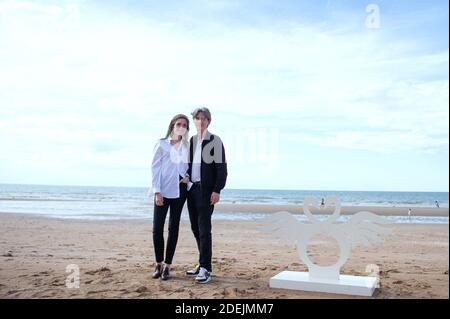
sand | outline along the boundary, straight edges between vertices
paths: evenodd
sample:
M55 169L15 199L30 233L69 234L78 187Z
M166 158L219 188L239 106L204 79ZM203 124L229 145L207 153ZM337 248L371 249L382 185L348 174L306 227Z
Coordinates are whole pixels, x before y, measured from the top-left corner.
M349 296L268 288L269 278L283 270L304 271L308 270L300 260L294 247L279 242L260 230L261 221L213 221L213 281L206 285L197 284L183 274L186 269L197 263L197 249L187 221L181 222L179 242L174 260L173 278L167 282L150 278L154 268L151 226L151 220L105 221L89 221L54 219L22 214L0 214L0 298L321 298L354 298ZM372 298L449 298L449 225L397 224L389 226L393 230L383 243L370 246L358 246L353 248L349 259L340 272L344 274L367 275L366 266L376 264L380 271L381 286ZM322 264L329 264L337 258L333 241L320 238L309 247L312 260ZM66 271L68 265L78 265L80 274L80 288L67 288L65 282L68 275Z

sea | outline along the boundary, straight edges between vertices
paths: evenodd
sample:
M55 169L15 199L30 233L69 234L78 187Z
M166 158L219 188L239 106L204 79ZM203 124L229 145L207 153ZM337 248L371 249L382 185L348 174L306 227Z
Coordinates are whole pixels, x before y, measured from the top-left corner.
M89 220L152 219L153 211L153 200L148 195L148 188L142 187L118 187L72 186L28 185L16 184L0 184L0 213L6 213L42 215L48 217ZM449 208L449 192L399 192L365 191L299 190L263 190L241 189L224 189L221 193L221 203L252 204L261 204L265 205L282 204L302 205L305 198L312 196L320 199L332 196L339 197L343 206L405 207L405 209L417 207L436 207L436 203L443 208ZM213 218L217 220L257 220L267 217L267 214L255 212L234 212L214 212ZM395 223L448 223L448 217L420 216L387 216ZM182 214L182 219L188 219L186 206ZM343 221L350 216L340 216ZM296 218L302 219L306 217L301 215ZM318 216L319 219L326 216Z

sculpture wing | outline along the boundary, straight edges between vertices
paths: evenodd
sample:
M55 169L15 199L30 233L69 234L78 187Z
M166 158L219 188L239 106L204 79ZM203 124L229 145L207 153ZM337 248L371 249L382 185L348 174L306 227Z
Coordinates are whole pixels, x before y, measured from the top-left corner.
M304 224L297 220L291 213L287 212L278 212L271 215L267 218L263 220L263 225L262 230L273 234L283 242L292 243L296 244L299 238L302 233L304 228Z
M369 245L369 243L378 243L382 241L382 236L390 234L392 230L384 226L391 223L389 221L375 214L369 212L363 211L364 212L359 212L353 215L347 223L345 223L345 231L348 238L352 246L359 244Z

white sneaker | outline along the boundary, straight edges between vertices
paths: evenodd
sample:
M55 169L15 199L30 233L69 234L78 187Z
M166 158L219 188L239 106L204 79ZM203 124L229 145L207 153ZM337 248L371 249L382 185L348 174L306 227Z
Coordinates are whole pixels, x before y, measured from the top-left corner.
M201 266L198 274L195 279L196 282L204 284L210 282L212 278L212 273L206 270L206 269L202 267Z
M200 266L201 265L196 265L195 268L191 269L192 270L187 270L186 273L187 276L197 276L199 274Z

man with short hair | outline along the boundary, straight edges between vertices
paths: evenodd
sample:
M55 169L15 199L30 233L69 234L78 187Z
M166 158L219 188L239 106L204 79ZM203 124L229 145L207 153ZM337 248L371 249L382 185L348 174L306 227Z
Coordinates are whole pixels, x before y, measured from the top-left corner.
M220 191L225 187L227 176L227 166L224 147L220 138L216 135L211 134L207 129L211 122L211 114L208 108L198 108L192 112L194 123L197 129L197 135L190 138L189 163L188 174L193 184L188 194L188 208L192 231L196 240L199 253L199 264L193 269L185 273L190 276L196 276L195 281L199 283L207 283L211 281L212 275L212 250L211 219L215 204L220 201Z

